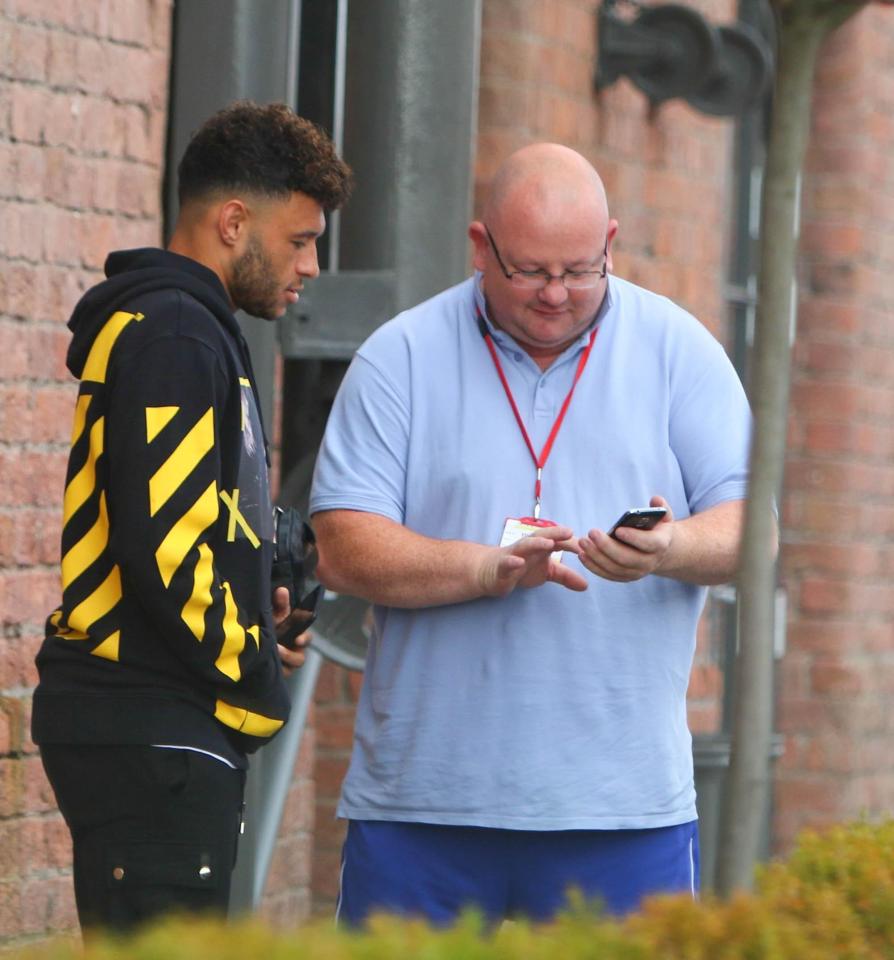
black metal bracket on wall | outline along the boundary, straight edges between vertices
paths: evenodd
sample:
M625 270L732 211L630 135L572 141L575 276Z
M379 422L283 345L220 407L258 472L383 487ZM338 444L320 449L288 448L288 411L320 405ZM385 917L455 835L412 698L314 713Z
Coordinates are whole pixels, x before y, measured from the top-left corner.
M743 22L713 25L694 9L680 4L645 5L637 0L604 0L597 12L597 61L594 81L597 91L609 86L624 75L656 105L673 98L682 98L699 111L718 116L735 116L746 112L759 104L767 91L773 71L773 57L770 40L766 34Z

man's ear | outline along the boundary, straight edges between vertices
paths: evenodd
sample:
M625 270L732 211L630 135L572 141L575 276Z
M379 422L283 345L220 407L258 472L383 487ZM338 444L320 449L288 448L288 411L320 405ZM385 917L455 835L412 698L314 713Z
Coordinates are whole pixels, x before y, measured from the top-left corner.
M474 221L470 223L468 230L468 235L473 244L472 264L474 269L480 271L485 271L486 256L489 245L486 229L482 221Z
M218 212L218 232L221 240L227 247L235 247L240 243L245 234L249 215L248 210L244 202L238 199L231 199L221 205Z
M613 270L612 247L618 231L619 224L617 220L611 219L609 222L606 235L606 272L611 273Z

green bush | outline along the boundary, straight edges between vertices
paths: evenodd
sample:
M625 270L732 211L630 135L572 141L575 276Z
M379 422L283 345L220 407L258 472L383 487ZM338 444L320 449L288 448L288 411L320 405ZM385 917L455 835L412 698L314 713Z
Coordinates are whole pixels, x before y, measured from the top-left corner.
M759 868L755 894L740 894L724 902L709 896L696 903L687 897L660 896L648 900L640 913L619 921L610 920L579 898L553 924L537 926L524 922L508 924L490 933L472 912L449 930L432 930L423 923L376 917L367 933L355 934L335 930L331 921L317 922L286 933L273 931L257 920L233 925L171 919L125 941L108 938L93 941L83 950L69 941L56 941L24 952L28 960L233 960L516 960L797 960L880 960L894 957L894 820L875 825L862 823L832 829L824 834L804 833L789 861Z

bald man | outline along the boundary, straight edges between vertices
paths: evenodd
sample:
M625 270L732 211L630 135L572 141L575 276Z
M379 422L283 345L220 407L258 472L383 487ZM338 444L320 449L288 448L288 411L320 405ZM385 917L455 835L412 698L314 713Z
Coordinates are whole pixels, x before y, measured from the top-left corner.
M697 891L698 847L692 756L685 697L706 585L728 581L735 572L746 489L750 412L740 382L721 347L697 320L669 301L612 275L612 249L618 232L599 176L585 158L560 144L536 144L509 156L495 178L481 220L470 224L475 276L386 323L359 349L337 396L317 465L311 503L321 556L319 573L329 588L371 600L375 624L357 716L353 752L338 811L349 823L344 852L339 913L351 925L382 909L446 923L472 905L493 922L517 914L544 921L561 909L572 886L618 913L630 912L650 891ZM661 519L652 529L611 526L630 506Z

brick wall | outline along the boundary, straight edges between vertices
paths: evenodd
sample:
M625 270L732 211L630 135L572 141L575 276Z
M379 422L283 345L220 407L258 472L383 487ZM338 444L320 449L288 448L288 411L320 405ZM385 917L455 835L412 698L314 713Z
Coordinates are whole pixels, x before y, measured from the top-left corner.
M311 884L313 914L334 916L338 887L341 848L344 839L345 823L334 818L341 783L347 770L352 745L354 712L362 681L362 674L326 663L322 667L315 694L314 719L316 746L314 765L315 805L314 848Z
M29 694L36 681L33 658L42 636L42 621L59 599L58 562L61 496L75 390L63 364L69 337L64 324L79 294L97 278L107 251L116 247L157 243L160 236L160 182L167 95L170 0L82 0L77 4L38 0L7 0L0 13L0 376L0 818L0 944L16 942L75 925L68 838L29 735Z
M812 136L803 194L799 317L793 370L791 420L784 500L784 578L790 601L789 650L781 667L778 728L785 734L786 751L777 768L776 845L785 849L800 828L858 816L889 814L894 804L894 715L889 708L894 690L894 438L891 416L894 405L894 71L894 13L870 6L830 39L821 53L813 111Z

